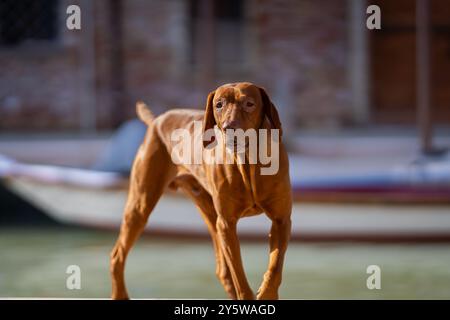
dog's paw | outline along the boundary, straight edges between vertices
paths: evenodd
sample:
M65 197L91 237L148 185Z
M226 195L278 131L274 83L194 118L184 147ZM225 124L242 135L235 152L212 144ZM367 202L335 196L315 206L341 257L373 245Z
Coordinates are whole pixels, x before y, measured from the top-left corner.
M267 290L263 290L265 291L258 291L257 296L257 300L277 300L279 299L278 294L279 293Z
M112 300L130 300L129 295L125 293L126 294L112 294L111 297Z

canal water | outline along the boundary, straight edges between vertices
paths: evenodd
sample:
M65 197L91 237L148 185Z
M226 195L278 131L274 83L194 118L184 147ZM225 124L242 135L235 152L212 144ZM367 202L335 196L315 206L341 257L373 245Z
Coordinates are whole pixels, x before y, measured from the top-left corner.
M430 245L418 244L392 245L386 244L322 243L313 244L291 243L286 258L283 282L280 292L280 298L319 299L397 299L420 298L450 299L450 244L436 244ZM118 233L62 228L1 228L0 233L0 297L108 298L110 291L109 266L109 254ZM127 262L126 275L130 295L135 298L227 298L215 275L215 262L212 247L209 241L177 241L143 237L133 249ZM249 281L256 292L266 267L268 256L268 246L264 243L242 243L242 252ZM370 264L380 266L381 289L368 290L367 285L367 268ZM66 285L67 269L71 265L80 266L81 289L69 290Z

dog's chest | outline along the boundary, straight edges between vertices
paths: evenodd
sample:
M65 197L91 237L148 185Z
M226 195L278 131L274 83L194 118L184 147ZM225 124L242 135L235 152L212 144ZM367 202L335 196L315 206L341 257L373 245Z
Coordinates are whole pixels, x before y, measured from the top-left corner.
M262 212L262 210L258 205L258 194L256 190L249 166L239 168L236 166L219 166L210 172L213 184L213 193L218 199L222 203L222 207L229 209L242 216L249 216L258 214Z

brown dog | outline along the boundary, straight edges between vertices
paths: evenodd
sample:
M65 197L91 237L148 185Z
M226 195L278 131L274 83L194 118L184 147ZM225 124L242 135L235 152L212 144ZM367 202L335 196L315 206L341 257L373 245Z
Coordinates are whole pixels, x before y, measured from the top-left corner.
M238 220L242 217L256 215L264 212L271 220L269 265L257 294L257 299L277 299L282 277L283 260L290 236L292 199L289 175L288 156L280 140L279 147L279 166L276 174L264 175L260 171L266 164L239 163L227 164L203 163L199 164L177 163L172 158L174 146L172 135L175 129L185 128L198 140L203 136L195 136L194 122L203 121L203 134L214 127L222 132L228 129L268 129L269 141L272 134L271 129L279 129L281 141L281 126L277 111L264 90L250 83L235 83L221 86L207 97L206 112L183 109L171 110L155 119L144 103L137 103L138 116L148 125L146 136L136 156L132 169L129 193L119 237L111 254L110 268L112 279L112 299L128 299L124 278L124 267L127 254L143 230L150 214L166 187L181 188L194 201L206 223L213 242L216 258L216 274L230 297L234 299L254 299L254 295L246 279L241 258L239 242L236 229ZM225 143L225 139L215 138L215 144ZM196 145L200 148L209 144L204 139L202 143ZM245 148L246 159L249 151Z

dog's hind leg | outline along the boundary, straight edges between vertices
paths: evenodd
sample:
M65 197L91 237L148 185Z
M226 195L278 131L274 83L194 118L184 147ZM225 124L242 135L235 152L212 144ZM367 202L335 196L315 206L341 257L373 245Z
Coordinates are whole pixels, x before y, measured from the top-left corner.
M129 251L143 230L150 214L163 192L169 181L172 180L175 173L174 166L166 149L157 134L154 126L150 124L144 141L140 147L134 162L130 178L130 183L129 192L119 236L110 257L110 269L112 281L112 299L128 299L129 297L125 286L124 273L125 261Z
M202 216L202 217L206 224L212 240L216 259L216 275L231 299L237 299L236 292L229 269L219 243L218 243L216 226L217 216L213 203L212 198L208 192L202 187L194 177L188 174L184 174L177 177L174 181L172 186L179 187L193 200Z

